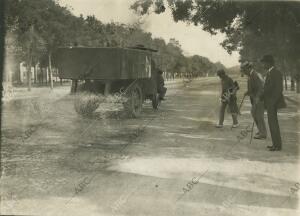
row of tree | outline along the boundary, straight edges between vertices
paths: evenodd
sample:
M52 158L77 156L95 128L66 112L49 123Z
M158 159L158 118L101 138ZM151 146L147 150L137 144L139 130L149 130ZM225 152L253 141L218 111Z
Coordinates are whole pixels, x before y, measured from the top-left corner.
M136 0L134 4L130 7L141 15L145 15L150 12L161 13L165 12L167 7L171 9L173 17L176 22L181 21L201 26L203 30L215 35L219 32L223 33L227 36L221 45L230 53L233 51L239 51L241 57L240 62L249 61L253 61L258 70L260 70L259 59L266 54L271 54L275 57L277 65L285 75L290 75L293 81L297 81L298 92L300 92L300 2L294 1L213 1L191 0Z
M6 44L7 56L13 56L17 70L20 62L26 62L27 68L27 77L29 91L31 87L31 67L38 64L42 67L49 67L49 79L51 82L51 88L53 87L51 70L52 60L51 56L58 47L67 46L106 47L129 47L139 44L159 50L158 56L162 69L174 77L174 74L191 74L188 76L201 76L214 74L218 68L225 68L221 63L215 64L211 62L207 58L196 55L191 57L185 57L178 41L173 38L167 44L162 38L152 38L152 34L142 30L140 23L128 25L113 22L105 24L98 20L95 16L79 17L73 15L69 9L60 5L58 1L52 0L10 0L6 2L5 18L6 28Z

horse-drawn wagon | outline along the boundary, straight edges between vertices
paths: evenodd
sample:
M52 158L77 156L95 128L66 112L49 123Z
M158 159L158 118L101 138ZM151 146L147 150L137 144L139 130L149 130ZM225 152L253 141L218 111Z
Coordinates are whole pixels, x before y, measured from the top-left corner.
M153 53L157 50L148 49L143 47L121 48L105 48L69 47L67 48L59 48L55 54L54 57L55 64L59 71L60 78L65 79L71 79L72 83L71 92L75 94L79 92L86 91L107 96L111 94L122 94L127 98L127 102L124 105L129 114L133 117L139 116L142 110L142 104L147 99L151 99L153 108L157 109L159 101L157 94L157 89L156 76L157 70L154 61Z

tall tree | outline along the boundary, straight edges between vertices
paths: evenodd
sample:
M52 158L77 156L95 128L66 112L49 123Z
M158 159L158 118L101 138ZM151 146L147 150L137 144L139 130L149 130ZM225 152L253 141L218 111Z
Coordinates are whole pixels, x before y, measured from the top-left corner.
M220 44L230 53L233 51L239 51L241 55L241 61L248 60L256 60L265 54L273 54L283 71L295 77L300 77L288 70L295 71L299 74L299 70L291 70L291 68L295 68L296 62L300 57L300 50L299 46L300 34L300 2L292 1L285 2L275 1L224 1L180 0L167 0L168 7L171 9L173 17L175 21L182 21L201 26L203 30L207 31L213 34L220 32L225 34L227 38ZM138 0L130 7L141 15L145 15L150 12L161 13L165 12L166 7L163 0Z

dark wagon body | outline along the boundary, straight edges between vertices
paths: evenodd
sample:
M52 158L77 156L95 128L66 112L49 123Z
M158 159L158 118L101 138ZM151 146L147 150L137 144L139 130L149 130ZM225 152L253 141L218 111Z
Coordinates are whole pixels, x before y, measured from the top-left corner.
M136 106L141 103L146 99L151 99L154 108L157 108L157 97L156 74L157 72L153 58L153 50L142 48L95 48L77 47L73 48L69 48L59 48L54 55L54 60L55 64L59 70L59 76L63 79L73 79L72 92L77 92L78 88L77 83L84 80L88 85L88 90L99 93L106 95L126 90L128 91L127 97L132 97L131 93L138 93L136 104L131 106Z
M147 78L151 78L151 67L152 53L146 50L119 48L60 48L57 53L57 65L60 70L60 77L66 79L88 79L109 80L126 79Z

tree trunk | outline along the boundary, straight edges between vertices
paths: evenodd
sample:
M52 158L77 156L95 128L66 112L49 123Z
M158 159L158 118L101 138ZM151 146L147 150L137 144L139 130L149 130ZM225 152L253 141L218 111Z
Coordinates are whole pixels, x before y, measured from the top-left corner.
M284 80L285 86L285 90L288 90L287 81L286 72L284 72Z
M288 67L287 68L287 64L286 59L283 59L283 65L284 71L283 69L284 80L285 90L288 90L287 82L287 78L286 71Z
M36 85L37 81L37 65L34 65L34 82Z
M29 50L28 55L27 70L27 77L28 87L28 91L31 91L31 73L32 57L32 37L34 29L34 28L32 25L30 28L30 34L31 32L30 36L29 47L28 52Z
M48 85L48 78L49 76L48 73L49 75L48 70L49 72L48 68L48 66L45 71L46 71L46 85Z
M19 62L18 61L18 65L17 72L18 70L17 76L17 80L18 84L21 84L22 83L21 78L21 68L19 67L21 67Z
M41 82L43 86L44 80L44 71L42 67L41 70Z
M32 85L31 80L31 54L29 54L29 59L27 63L27 77L28 91L31 91L31 83Z
M297 80L297 86L296 84L297 89L297 93L300 93L300 80Z
M48 56L49 64L49 73L50 85L51 91L53 89L53 85L52 74L52 68L51 57L51 53L50 51Z

